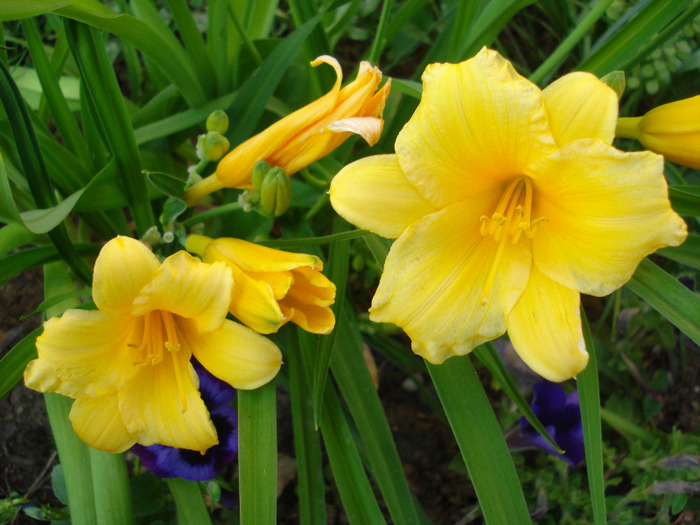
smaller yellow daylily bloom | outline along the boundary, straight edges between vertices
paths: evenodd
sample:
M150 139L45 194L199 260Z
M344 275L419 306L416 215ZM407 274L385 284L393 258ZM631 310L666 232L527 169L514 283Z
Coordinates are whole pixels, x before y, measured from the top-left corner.
M642 117L633 117L619 118L617 124L616 135L621 138L635 138L646 148L663 155L667 160L696 169L700 169L700 95L694 97L677 101L659 106L651 110Z
M105 244L94 265L93 298L98 311L73 309L47 321L36 343L38 358L29 363L24 374L26 386L42 392L54 392L74 398L70 419L78 436L92 447L115 453L122 452L137 443L147 446L157 444L204 452L218 442L217 433L199 393L198 377L191 363L192 356L212 374L240 390L257 388L274 378L281 366L281 352L271 341L246 327L226 319L233 283L231 270L223 263L207 264L183 251L174 254L161 263L145 245L129 237L116 237Z
M564 76L542 90L517 72L498 52L484 48L475 57L458 64L430 64L423 75L423 95L417 109L396 139L395 154L365 157L344 167L333 179L329 196L334 209L349 222L387 238L394 238L370 311L370 320L397 324L411 337L413 351L436 365L507 332L517 353L535 372L552 381L569 380L589 363L579 315L580 292L603 297L629 281L641 259L659 248L680 245L688 235L685 223L670 207L662 157L650 152L625 153L612 147L619 104L616 93L592 74L577 71Z
M330 307L334 302L336 289L334 284L322 274L323 264L319 258L313 255L287 252L232 238L221 238L213 239L200 235L190 235L187 239L187 249L202 256L203 261L212 263L223 262L232 269L234 282L229 309L230 313L247 326L263 334L275 333L286 323L291 321L310 333L326 334L332 331L335 323L334 315Z
M219 163L214 174L195 184L185 192L184 199L190 207L205 196L224 187L235 188L251 188L251 174L256 161L265 160L272 166L282 168L289 176L329 154L353 134L360 135L371 147L379 140L383 126L382 113L390 88L390 79L378 90L382 77L381 71L366 61L361 62L357 78L341 90L342 72L339 62L331 56L323 55L311 62L313 68L323 63L331 65L336 71L337 79L332 89L322 97L285 117L229 152Z

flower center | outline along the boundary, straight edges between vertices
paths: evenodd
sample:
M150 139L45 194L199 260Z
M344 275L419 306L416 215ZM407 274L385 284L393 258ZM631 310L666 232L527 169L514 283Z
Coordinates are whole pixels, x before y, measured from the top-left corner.
M150 364L154 366L162 362L165 357L171 358L181 404L181 412L185 412L187 408L187 402L183 379L185 372L176 354L181 348L181 334L175 319L172 313L164 310L155 310L144 314L143 319L143 331L139 345L132 345L139 354L139 359L133 364L138 365Z
M508 237L513 244L517 244L523 233L530 239L534 237L539 224L548 220L545 216L532 220L531 216L533 196L533 186L530 177L523 176L513 180L508 184L499 201L491 217L484 215L480 217L481 226L480 232L483 237L492 237L494 241L498 243L498 247L483 289L480 304L486 305L495 280Z

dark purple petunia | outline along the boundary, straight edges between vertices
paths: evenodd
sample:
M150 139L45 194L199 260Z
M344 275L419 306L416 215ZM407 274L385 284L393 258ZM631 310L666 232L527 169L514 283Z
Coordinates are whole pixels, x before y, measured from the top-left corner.
M210 413L211 418L217 432L219 443L202 454L200 452L161 445L144 446L137 444L130 449L141 459L144 466L155 475L161 477L180 477L188 480L199 481L212 479L221 473L227 464L236 457L238 445L237 414L230 403L235 398L235 389L212 375L195 362L195 368L199 377L201 396Z
M579 403L578 392L574 391L567 396L559 384L546 381L540 381L533 386L533 399L531 406L533 411L548 432L564 452L560 455L534 428L523 415L520 420L520 428L509 435L507 441L511 448L522 448L537 447L565 460L572 465L578 464L583 458L584 452L583 431Z

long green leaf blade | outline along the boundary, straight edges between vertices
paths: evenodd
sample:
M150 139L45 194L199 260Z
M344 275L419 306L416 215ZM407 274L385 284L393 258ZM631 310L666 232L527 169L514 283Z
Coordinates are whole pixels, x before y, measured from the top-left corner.
M426 364L448 418L476 492L486 523L491 524L530 524L529 513L511 455L506 445L505 438L488 399L468 356L451 358L439 365Z
M599 385L595 346L584 311L581 309L582 326L584 338L589 355L589 362L587 368L577 376L580 406L584 436L584 447L589 486L591 497L594 520L595 525L604 525L606 521L605 490L603 463L602 430L601 425Z
M643 259L632 278L626 285L631 290L665 317L698 345L700 345L700 298L670 275L648 259Z
M239 450L238 454L239 470L240 519L242 525L263 525L267 524L274 525L276 521L277 450L276 432L275 380L257 389L248 391L238 390L239 436Z

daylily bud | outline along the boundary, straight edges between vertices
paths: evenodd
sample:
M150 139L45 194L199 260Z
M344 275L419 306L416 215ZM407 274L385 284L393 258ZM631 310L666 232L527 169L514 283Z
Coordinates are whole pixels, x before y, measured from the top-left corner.
M196 148L197 156L201 159L209 161L217 161L226 154L230 147L228 139L220 133L216 131L211 131L206 134L199 136Z
M215 131L222 134L228 130L229 120L227 114L222 110L216 110L210 114L206 121L206 128L208 132Z
M625 90L626 84L626 80L624 71L617 70L609 73L599 79L613 89L616 93L620 100Z
M292 196L291 183L288 176L281 168L275 167L268 171L263 180L260 192L260 204L264 212L273 217L278 217L285 213L289 206Z
M642 117L618 119L616 135L622 138L635 138L646 148L663 155L667 160L696 169L700 169L700 95L693 97L662 105L651 110Z
M253 187L256 191L260 192L262 188L262 184L265 177L271 169L271 165L263 160L259 160L255 165L252 172L251 179Z
M378 90L382 77L381 71L366 61L361 62L357 78L341 90L342 74L339 62L334 58L324 54L310 64L316 66L324 63L332 66L336 70L337 79L332 89L325 95L287 116L238 146L224 157L218 164L216 172L185 192L184 197L188 205L192 206L211 192L227 187L247 189L252 187L251 176L254 164L261 159L282 168L289 176L329 154L353 134L361 135L371 147L379 140L383 126L382 113L390 88L390 79Z

